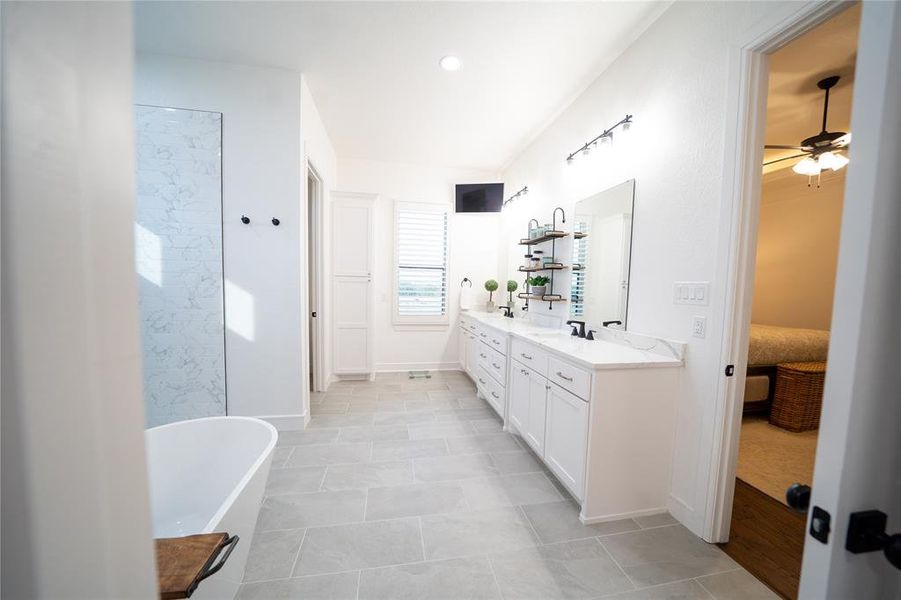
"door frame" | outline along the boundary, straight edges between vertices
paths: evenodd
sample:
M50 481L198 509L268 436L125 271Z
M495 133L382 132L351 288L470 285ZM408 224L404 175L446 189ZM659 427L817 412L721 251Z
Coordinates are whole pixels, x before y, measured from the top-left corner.
M312 386L314 392L324 392L327 383L324 344L324 319L321 313L323 305L324 257L323 247L324 237L324 206L323 179L308 158L306 164L306 176L304 180L304 187L308 205L304 217L307 222L307 249L312 248L312 255L307 263L313 265L308 275L306 294L309 298L311 288L317 315L310 330L310 344L312 348L309 371L311 371L313 381ZM314 307L307 306L306 317L309 323ZM311 198L309 192L309 180L313 180L315 190Z
M774 17L751 29L743 42L735 46L729 57L730 67L728 86L727 114L734 115L734 121L727 123L724 156L723 199L718 255L725 257L717 267L717 281L724 281L722 336L719 354L719 366L734 365L734 377L720 376L717 382L713 420L713 432L710 449L703 537L710 542L728 542L736 473L753 290L756 267L756 253L762 176L760 167L762 163L768 87L768 56L795 39L853 5L851 1L790 4L781 8Z

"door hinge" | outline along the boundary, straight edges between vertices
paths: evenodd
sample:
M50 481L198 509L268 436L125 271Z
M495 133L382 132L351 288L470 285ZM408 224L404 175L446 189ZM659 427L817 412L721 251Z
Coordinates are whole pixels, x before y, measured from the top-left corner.
M317 318L317 313L316 311L312 311L311 316L312 314L312 318Z
M728 377L732 377L734 374L734 365L731 364L726 366L725 371L725 375Z

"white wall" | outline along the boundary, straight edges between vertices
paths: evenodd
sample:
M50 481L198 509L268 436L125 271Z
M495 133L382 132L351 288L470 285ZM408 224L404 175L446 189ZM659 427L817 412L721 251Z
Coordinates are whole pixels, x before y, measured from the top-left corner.
M355 159L338 159L338 186L343 191L379 193L374 212L375 244L375 271L373 275L376 310L374 341L375 366L378 371L457 368L456 322L459 308L460 281L466 276L474 282L475 297L479 303L487 302L487 294L481 286L487 278L507 281L497 270L499 214L475 214L457 215L453 213L454 187L455 183L474 183L498 181L497 174L480 170L433 167ZM451 211L448 282L450 321L448 326L413 328L409 326L396 326L392 323L394 272L394 204L396 200L447 204Z
M151 598L157 596L144 445L137 288L134 267L133 213L135 201L132 84L132 8L126 3L65 3L11 2L2 5L2 347L2 597L6 598Z
M576 201L633 177L636 181L629 320L629 329L689 342L682 387L672 391L678 414L670 509L692 530L702 534L710 460L701 449L710 444L717 383L722 367L719 362L724 281L714 281L721 258L716 255L719 234L725 128L735 126L726 113L729 54L748 27L778 10L779 3L675 3L504 171L504 180L512 190L527 184L531 193L503 218L509 265L515 265L521 252L514 244L531 216L549 221L553 207L560 205L569 213ZM627 144L617 137L610 153L595 152L566 165L564 156L627 114L634 114L635 124ZM673 304L673 281L709 281L712 299L710 306L678 306ZM692 315L707 315L707 339L690 336Z
M846 168L836 173L823 173L821 187L807 186L807 180L788 169L765 175L763 179L758 236L752 317L753 323L829 330L831 321L844 194Z
M215 111L223 113L223 154L222 158L224 243L227 405L228 414L262 416L304 414L308 402L306 376L303 367L306 322L304 278L305 264L302 205L304 190L301 139L301 74L281 69L261 68L156 55L139 55L136 62L135 99L137 103ZM239 222L243 213L252 218L249 226ZM270 223L274 216L282 222L277 228Z

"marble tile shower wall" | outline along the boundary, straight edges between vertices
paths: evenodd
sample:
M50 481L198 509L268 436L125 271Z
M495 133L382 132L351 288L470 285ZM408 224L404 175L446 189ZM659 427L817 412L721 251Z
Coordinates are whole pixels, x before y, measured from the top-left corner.
M136 259L139 287L139 310L141 319L146 423L148 427L186 419L226 414L222 237L221 160L221 113L143 106L135 107L137 171L137 202L135 218Z

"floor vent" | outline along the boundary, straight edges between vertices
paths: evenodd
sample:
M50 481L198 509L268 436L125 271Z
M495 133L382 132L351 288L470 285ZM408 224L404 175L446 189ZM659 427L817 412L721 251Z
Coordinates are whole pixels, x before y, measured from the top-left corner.
M431 379L431 375L430 371L426 370L420 371L408 371L408 379Z

